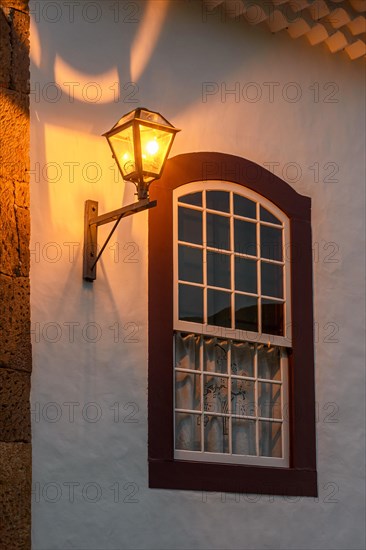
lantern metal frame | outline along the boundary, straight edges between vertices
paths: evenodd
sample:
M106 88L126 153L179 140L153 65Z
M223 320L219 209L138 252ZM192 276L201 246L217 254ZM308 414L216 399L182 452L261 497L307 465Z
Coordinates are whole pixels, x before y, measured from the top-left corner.
M139 107L123 116L128 116L133 112L137 113L125 123L114 127L103 135L107 140L112 152L113 157L124 180L133 182L136 187L138 200L136 202L105 214L98 215L98 201L90 200L85 201L84 222L83 276L84 281L93 282L96 278L96 272L97 264L121 219L156 206L158 201L149 201L149 188L152 182L161 177L170 151L174 141L175 134L181 130L172 126L161 114L142 107ZM142 167L141 140L138 125L140 124L150 128L164 131L173 134L171 141L166 151L159 173L144 171ZM133 127L133 141L134 157L137 170L128 176L124 176L121 167L109 139L129 126ZM98 253L98 226L113 222L115 222L104 244ZM167 122L167 126L140 118L141 111L146 111L157 115ZM151 179L151 181L144 181L144 175Z
M112 155L124 180L133 182L136 187L138 200L147 199L149 187L153 181L160 178L163 172L165 164L174 141L175 134L181 130L171 125L167 119L157 111L152 111L144 107L140 107L125 114L122 118L127 117L132 113L136 114L124 123L114 127L103 135L107 140L112 152ZM172 139L167 149L165 157L158 173L143 170L141 142L139 129L139 125L158 130L172 134ZM128 175L124 175L122 168L111 143L110 138L115 135L128 128L132 126L133 136L133 144L135 164L135 171ZM166 122L166 125L148 120L141 117L141 111L145 111L157 115ZM148 182L144 180L144 176L153 179Z

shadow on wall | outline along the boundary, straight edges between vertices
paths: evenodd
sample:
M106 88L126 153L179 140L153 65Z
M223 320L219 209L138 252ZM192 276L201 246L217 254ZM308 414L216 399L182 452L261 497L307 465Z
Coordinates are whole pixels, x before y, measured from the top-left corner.
M210 44L216 43L221 21L208 25L202 23L202 3L172 2L165 0L157 0L129 2L103 2L77 3L73 6L68 2L61 3L32 0L30 4L31 22L31 64L32 84L31 88L33 148L38 166L32 166L33 176L38 178L33 187L41 186L42 204L31 203L34 216L42 218L45 226L52 228L56 217L51 215L54 200L52 185L58 176L50 165L58 161L69 175L73 171L72 161L98 161L99 141L92 142L112 126L120 116L140 105L159 111L167 105L171 108L163 112L169 120L177 121L177 117L186 109L197 103L202 103L202 80L209 80L217 73L219 62L220 74L237 70L238 58L233 56L228 45L222 44L220 61L212 54ZM75 179L72 202L85 200ZM197 86L187 86L187 78L197 80ZM233 32L241 36L241 27L236 25ZM249 65L254 62L249 57L240 64ZM187 67L187 59L195 59L195 65ZM132 194L132 187L124 186L124 193ZM105 180L113 180L113 174L109 171ZM53 150L61 145L62 149L53 154ZM94 192L93 183L89 191Z

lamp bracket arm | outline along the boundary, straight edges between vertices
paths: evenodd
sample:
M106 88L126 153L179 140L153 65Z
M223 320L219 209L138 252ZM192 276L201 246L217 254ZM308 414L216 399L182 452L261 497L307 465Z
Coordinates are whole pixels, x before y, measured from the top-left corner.
M102 215L98 216L98 202L90 200L85 202L84 229L83 272L83 279L90 282L96 280L96 265L118 225L121 219L142 211L149 209L157 205L157 201L151 201L147 198L121 208ZM98 226L115 221L115 223L113 227L101 249L97 255L97 244Z

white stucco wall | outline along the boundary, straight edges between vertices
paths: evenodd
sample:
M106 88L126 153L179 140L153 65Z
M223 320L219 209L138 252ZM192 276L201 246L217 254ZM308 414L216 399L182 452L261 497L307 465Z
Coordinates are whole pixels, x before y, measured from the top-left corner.
M31 147L32 175L32 248L31 287L33 345L32 413L33 447L33 549L169 549L240 549L361 549L364 544L364 300L364 61L352 62L343 54L331 55L325 46L312 49L305 40L292 41L286 34L272 35L266 30L216 16L203 17L200 2L175 1L166 6L164 2L76 2L72 10L67 2L32 1L31 45L32 63ZM183 129L175 141L172 154L197 151L218 151L243 156L265 166L275 162L274 172L313 200L314 289L316 349L317 451L320 499L279 497L154 490L148 489L147 468L147 213L141 213L122 222L98 269L98 280L92 285L82 282L83 207L86 199L98 200L101 213L134 201L132 186L115 178L109 149L102 135L123 114L141 104L161 112L176 126ZM209 81L215 94L202 98L202 85ZM220 94L227 89L239 87L240 96ZM118 83L121 91L120 99L113 97ZM110 228L100 229L100 243Z

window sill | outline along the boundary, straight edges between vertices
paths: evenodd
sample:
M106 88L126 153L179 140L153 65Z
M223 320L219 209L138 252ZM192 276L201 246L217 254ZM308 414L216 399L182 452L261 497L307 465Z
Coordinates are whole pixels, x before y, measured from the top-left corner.
M177 460L171 460L149 459L149 488L184 490L213 491L278 495L295 496L317 497L317 475L316 470L285 468L273 468L261 466L253 466L237 464L223 464Z

